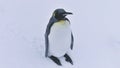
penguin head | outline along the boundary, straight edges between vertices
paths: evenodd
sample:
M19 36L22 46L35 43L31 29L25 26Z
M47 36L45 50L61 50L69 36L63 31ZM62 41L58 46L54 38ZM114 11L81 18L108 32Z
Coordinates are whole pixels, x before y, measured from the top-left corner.
M67 15L71 15L72 13L71 12L67 12L63 9L57 9L53 12L53 16L58 20L64 19Z

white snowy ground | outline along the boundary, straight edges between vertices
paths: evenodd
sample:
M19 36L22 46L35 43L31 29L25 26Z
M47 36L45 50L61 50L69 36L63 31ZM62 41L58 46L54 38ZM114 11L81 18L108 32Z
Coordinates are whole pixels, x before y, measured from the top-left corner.
M118 0L42 0L0 0L0 68L120 68L120 1ZM71 54L72 59L73 57L74 64L73 66L66 62L65 62L63 58L61 58L61 61L63 65L62 67L58 66L50 60L45 58L44 55L44 32L47 24L52 13L55 9L61 7L65 9L66 11L70 11L74 13L74 15L68 17L70 20L75 39L74 49Z

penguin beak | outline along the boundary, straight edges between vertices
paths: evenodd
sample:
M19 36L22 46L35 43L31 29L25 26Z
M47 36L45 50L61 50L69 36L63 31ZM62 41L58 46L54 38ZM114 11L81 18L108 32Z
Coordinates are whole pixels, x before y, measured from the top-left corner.
M74 13L68 12L64 13L67 15L72 15Z
M72 15L74 13L68 12L66 12L62 15L64 16L68 15Z

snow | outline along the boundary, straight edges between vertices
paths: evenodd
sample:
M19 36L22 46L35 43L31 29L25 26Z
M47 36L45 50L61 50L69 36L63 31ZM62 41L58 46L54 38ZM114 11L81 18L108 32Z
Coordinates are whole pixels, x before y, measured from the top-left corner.
M46 0L42 1L38 0L0 0L0 68L120 68L120 64L119 66L120 60L120 30L119 32L120 26L119 28L120 22L120 11L119 7L120 5L120 1L118 0L99 0L101 1L95 0L68 0L60 0L52 1ZM44 35L46 26L51 16L53 11L57 8L61 8L61 7L65 9L66 11L73 12L73 15L67 17L70 19L73 33L74 35L75 41L74 48L71 54L71 56L74 62L73 66L70 64L64 61L64 58L60 58L61 61L63 65L62 67L58 66L49 59L44 57L44 51L45 47L44 40Z

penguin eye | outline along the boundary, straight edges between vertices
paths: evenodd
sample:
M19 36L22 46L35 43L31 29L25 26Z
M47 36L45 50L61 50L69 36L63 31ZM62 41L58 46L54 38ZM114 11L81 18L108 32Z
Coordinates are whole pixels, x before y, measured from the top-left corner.
M65 13L61 13L62 16L66 16L66 14Z

